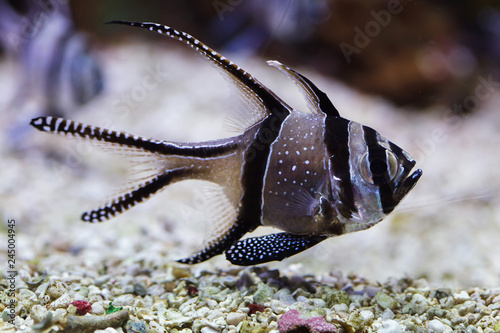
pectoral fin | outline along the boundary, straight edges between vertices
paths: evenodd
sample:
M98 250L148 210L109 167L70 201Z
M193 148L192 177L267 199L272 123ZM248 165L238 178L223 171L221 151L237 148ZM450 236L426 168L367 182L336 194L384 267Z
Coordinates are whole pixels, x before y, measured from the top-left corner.
M247 238L239 241L230 247L226 252L226 258L233 264L243 266L254 265L274 261L280 261L305 250L319 243L329 237L326 236L297 235L286 233L278 233L259 237Z

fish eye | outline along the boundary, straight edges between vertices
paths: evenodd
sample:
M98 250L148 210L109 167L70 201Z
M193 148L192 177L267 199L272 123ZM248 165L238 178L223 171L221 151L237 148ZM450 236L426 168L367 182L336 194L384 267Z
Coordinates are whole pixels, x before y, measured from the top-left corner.
M377 152L374 157L370 157L366 152L360 161L360 168L361 174L366 181L372 184L378 183L377 179L383 178L388 181L392 181L396 176L398 171L398 167L399 163L395 154L388 150L384 149L384 150ZM383 177L387 174L387 178Z

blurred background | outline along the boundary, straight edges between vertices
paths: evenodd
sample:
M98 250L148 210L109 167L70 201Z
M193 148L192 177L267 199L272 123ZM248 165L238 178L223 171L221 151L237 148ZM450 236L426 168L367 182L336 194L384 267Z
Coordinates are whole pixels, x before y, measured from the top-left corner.
M190 33L220 51L240 52L246 56L276 57L292 66L304 66L341 81L361 91L379 95L397 104L422 106L438 103L448 106L459 101L474 88L473 82L477 75L487 73L499 78L498 66L500 58L500 6L497 1L435 1L415 0L411 1L285 0L216 0L212 1L152 0L140 2L132 0L117 1L73 0L70 4L76 27L89 33L101 43L111 43L130 34L136 34L143 38L155 38L139 31L102 25L113 19L160 22ZM465 108L466 113L474 108Z
M191 34L246 69L295 108L306 109L302 96L279 72L267 66L265 61L272 58L300 71L325 91L344 117L369 125L412 154L425 174L398 210L373 229L331 240L275 266L297 264L307 273L321 274L333 270L359 273L371 279L384 280L391 276L425 277L435 286L500 285L500 257L497 251L500 237L499 172L500 116L497 106L500 102L500 6L497 1L259 0L119 0L28 0L22 1L0 0L1 59L0 64L1 151L0 212L4 218L18 218L23 261L40 263L39 269L64 269L81 259L90 262L137 260L145 265L184 257L194 252L203 238L204 206L203 185L179 184L108 223L90 226L79 221L80 212L99 205L128 179L129 167L122 159L67 140L38 133L28 125L30 118L42 115L54 115L143 136L175 141L198 141L234 135L222 126L231 106L226 103L228 90L213 68L180 43L139 29L103 24L112 20L150 21L165 24ZM196 267L228 267L223 257Z

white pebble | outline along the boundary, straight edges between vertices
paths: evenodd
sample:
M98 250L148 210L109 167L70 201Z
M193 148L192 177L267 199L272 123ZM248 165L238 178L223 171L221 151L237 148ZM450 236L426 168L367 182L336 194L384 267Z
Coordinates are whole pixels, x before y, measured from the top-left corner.
M374 319L374 315L371 311L365 310L364 310L360 312L360 314L363 318L365 322L368 322L373 320Z
M92 313L97 315L101 315L105 314L105 310L101 300L92 304Z
M429 333L441 333L445 332L445 325L438 320L435 319L430 321L426 324L427 329Z
M201 329L201 333L219 333L219 331L214 329L210 327L204 327Z
M471 299L470 298L470 297L466 291L460 291L462 292L453 294L453 298L458 302L463 302Z
M125 294L120 296L119 296L113 300L113 305L116 307L122 306L126 306L131 305L134 299L134 296L131 294Z
M393 319L395 316L395 314L388 308L382 313L381 318L381 319L385 320L389 319Z
M54 301L50 305L52 309L63 308L67 308L72 301L70 297L67 293L64 293L64 294Z
M399 323L393 320L386 320L382 322L382 326L379 328L377 332L380 333L399 333L403 332L403 329Z
M236 312L232 312L227 315L226 320L227 324L236 326L246 318L246 314Z
M37 304L37 305L32 306L30 315L36 324L44 320L48 312L46 308L42 306Z

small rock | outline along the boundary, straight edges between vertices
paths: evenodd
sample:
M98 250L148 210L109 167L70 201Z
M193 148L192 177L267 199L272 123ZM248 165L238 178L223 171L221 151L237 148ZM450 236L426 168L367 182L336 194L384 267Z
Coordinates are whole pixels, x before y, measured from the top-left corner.
M59 281L55 281L54 283L47 288L46 294L49 295L52 300L55 300L59 298L65 293L67 288L66 287L63 283Z
M29 300L36 301L36 294L30 290L28 289L21 289L18 296L19 300Z
M35 323L39 323L43 321L46 318L47 314L47 310L46 308L42 306L37 304L37 305L32 306L30 315L32 319L33 319Z
M305 324L309 329L310 333L332 333L337 332L337 328L334 325L327 323L323 317L314 317L306 320Z
M128 333L145 333L147 332L146 327L146 325L144 321L137 322L133 322L129 320L125 326L125 331Z
M62 308L66 308L70 305L71 301L71 300L70 296L66 293L64 293L58 298L50 304L51 308L53 309Z
M405 304L402 309L402 313L417 314L421 315L422 314L428 310L429 306L429 305L428 301L426 297L420 294L414 294L410 302L410 303Z
M435 319L430 321L426 324L427 329L429 333L441 333L445 332L445 325L438 320Z
M300 314L299 311L295 310L292 309L282 315L278 322L278 326L280 333L287 332L291 331L300 327L304 325L304 322L302 318L300 318Z
M236 326L245 319L246 319L246 314L236 312L232 312L227 315L226 320L227 324Z
M172 271L172 275L173 275L175 279L189 278L191 276L191 272L189 269L185 268L178 267L174 266Z
M382 314L380 318L383 320L393 319L395 316L395 315L390 309L386 309Z
M71 303L71 304L76 307L76 314L82 316L88 313L92 312L92 307L90 303L85 301L78 300Z
M453 294L453 298L454 298L456 302L464 302L471 299L470 298L470 297L466 291L462 291L459 293Z
M97 315L101 315L105 314L105 309L101 301L100 302L96 302L92 304L92 313Z
M293 309L282 315L278 322L278 328L280 333L286 333L299 332L301 329L306 330L311 333L332 333L337 331L337 329L334 325L327 323L323 317L315 317L309 318L305 321L302 319L299 311Z
M397 301L392 297L383 292L378 292L376 293L374 298L377 305L378 305L383 309L388 309L393 310L397 305Z
M138 283L134 283L133 288L134 295L135 294L139 296L145 296L147 294L147 290L145 286L143 284L136 282Z
M119 296L113 300L113 304L115 307L126 306L131 305L134 299L134 296L130 294L127 294Z
M378 329L377 333L400 333L404 331L400 324L397 322L393 320L385 320L382 322L382 326Z
M339 291L328 291L324 297L328 307L332 307L336 304L344 304L349 305L350 303L350 298L347 292L343 290Z
M333 310L334 308L335 312L348 312L349 310L349 308L347 304L341 303L339 304L337 304L333 305Z
M272 298L274 294L274 289L266 284L262 283L260 285L259 283L257 290L254 295L254 299L255 303L260 304L262 304Z

